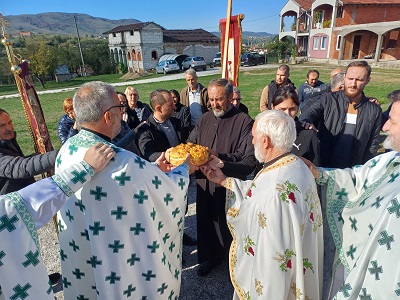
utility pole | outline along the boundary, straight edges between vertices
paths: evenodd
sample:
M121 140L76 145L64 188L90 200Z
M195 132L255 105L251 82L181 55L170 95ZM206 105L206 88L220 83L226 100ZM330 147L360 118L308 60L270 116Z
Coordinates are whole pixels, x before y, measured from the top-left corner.
M86 67L84 61L82 50L80 42L80 37L78 28L75 14L74 17L74 19L76 27L77 34L78 40L78 45L81 57L81 59L83 66L83 76L86 77L87 75L86 71Z

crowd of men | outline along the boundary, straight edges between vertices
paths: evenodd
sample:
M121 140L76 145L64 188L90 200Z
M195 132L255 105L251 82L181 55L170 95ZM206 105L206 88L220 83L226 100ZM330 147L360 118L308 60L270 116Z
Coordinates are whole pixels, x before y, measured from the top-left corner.
M400 91L390 93L391 109L385 116L377 102L363 92L370 80L371 68L365 61L354 61L344 71L339 68L332 71L329 85L319 81L319 70L309 70L305 82L297 89L289 77L289 65L278 66L275 79L263 89L260 101L260 113L253 121L242 101L240 90L227 79L214 79L206 87L199 83L196 72L190 68L185 74L187 85L181 91L158 89L150 93L149 104L140 100L137 89L130 87L118 94L111 85L100 82L87 82L64 104L65 116L60 120L59 129L62 149L41 155L25 156L18 145L11 119L7 112L0 109L0 235L0 298L52 299L52 285L58 278L46 278L46 270L41 260L36 231L57 212L64 299L122 299L133 296L139 299L177 299L180 294L183 245L197 246L199 277L208 276L218 264L227 263L235 299L390 299L400 295L400 271L391 254L400 250L397 240L400 217L398 179L400 172ZM199 168L193 165L188 157L182 165L173 168L168 162L168 153L172 147L185 142L200 144L208 148L211 160ZM184 234L188 189L194 187L196 196L197 238ZM54 169L57 176L34 183L33 176ZM389 134L384 143L387 153L378 156L381 129Z

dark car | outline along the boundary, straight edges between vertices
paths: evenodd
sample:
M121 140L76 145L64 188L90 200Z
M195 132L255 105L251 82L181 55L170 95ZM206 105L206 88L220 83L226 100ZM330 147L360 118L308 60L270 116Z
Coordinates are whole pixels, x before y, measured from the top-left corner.
M254 66L259 64L263 64L267 62L267 58L263 55L261 55L257 53L253 53L249 52L250 53L246 53L241 56L241 65L244 66Z

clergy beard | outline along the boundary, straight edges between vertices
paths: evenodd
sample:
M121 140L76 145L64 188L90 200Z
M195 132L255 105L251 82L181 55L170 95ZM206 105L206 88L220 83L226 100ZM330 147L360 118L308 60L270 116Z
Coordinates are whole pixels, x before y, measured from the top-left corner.
M225 115L226 113L227 112L223 110L217 111L213 110L214 115L217 117L221 117Z
M259 138L255 141L257 142L254 144L255 153L255 157L260 163L264 163L266 158L266 154L263 151L262 147L261 138Z
M400 138L395 138L391 135L389 133L383 143L383 147L388 150L394 150L398 152L400 152Z

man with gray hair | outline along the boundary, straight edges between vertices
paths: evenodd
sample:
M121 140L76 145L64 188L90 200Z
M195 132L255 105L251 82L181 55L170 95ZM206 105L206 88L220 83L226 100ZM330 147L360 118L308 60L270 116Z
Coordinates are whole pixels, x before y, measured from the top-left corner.
M188 69L185 73L185 79L188 85L187 87L183 88L180 94L180 102L185 106L189 107L191 116L191 130L196 125L201 115L208 111L208 94L207 89L200 83L198 83L198 77L196 71L193 69Z
M73 195L58 215L59 221L61 263L63 272L64 295L65 299L120 299L131 296L142 299L159 299L160 293L172 298L179 295L181 275L181 245L189 172L189 160L168 174L161 171L157 166L146 161L133 153L114 147L117 154L107 167L89 183ZM76 119L81 129L79 133L67 141L60 150L56 163L56 172L62 171L73 163L81 160L87 148L99 141L109 145L112 138L118 134L123 110L118 97L111 85L100 82L90 82L83 85L76 93L73 99ZM84 180L80 173L76 173L76 181Z
M240 89L238 87L234 86L233 88L233 92L232 103L236 108L242 111L247 114L248 114L248 108L240 101L242 100L241 95Z
M252 129L253 143L257 160L264 165L262 169L253 180L244 181L225 176L214 162L214 160L201 167L201 171L206 175L209 180L226 188L227 223L234 238L230 248L230 276L235 290L233 299L321 299L323 254L322 225L322 214L314 180L306 165L295 155L290 153L296 134L294 119L280 110L271 110L260 113L257 117Z
M231 104L233 91L233 85L228 79L213 79L208 86L208 95L210 104L212 109L202 116L190 135L188 141L208 147L210 152L222 160L229 162L234 162L241 161L245 156L247 152L251 153L253 149L247 149L253 145L247 143L251 132L251 128L253 121L248 115L237 109ZM227 260L229 248L232 238L226 223L225 209L225 189L207 180L201 172L196 172L197 186L197 199L196 204L197 226L198 260L199 264L198 275L204 276L210 273L214 267L220 263L223 259ZM244 177L249 174L242 173Z

